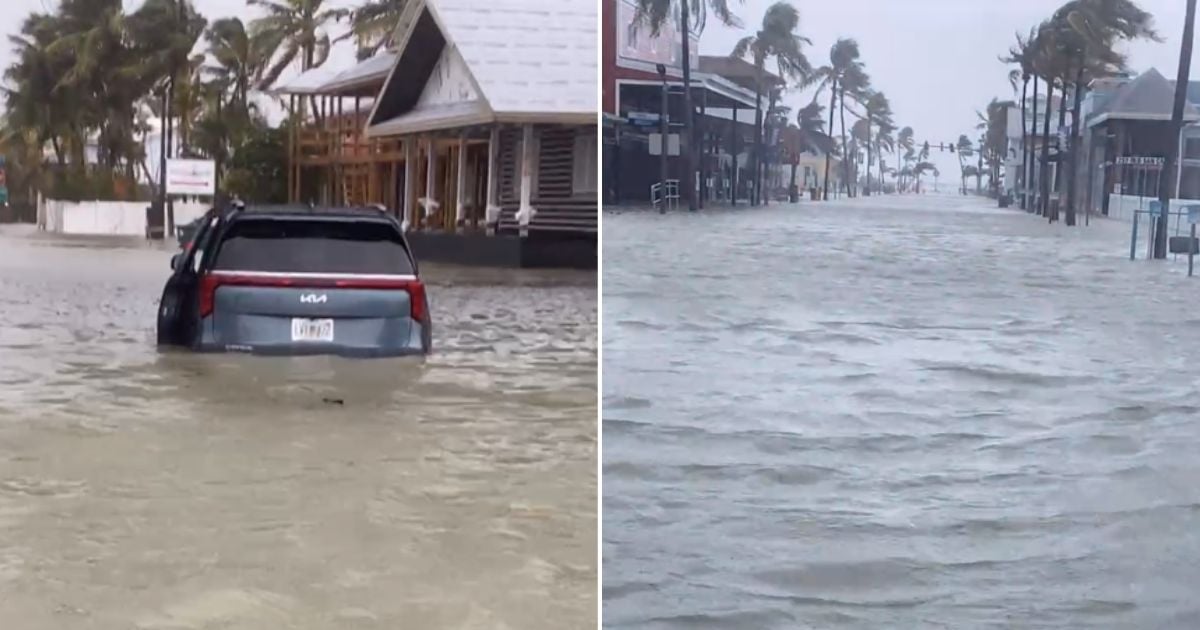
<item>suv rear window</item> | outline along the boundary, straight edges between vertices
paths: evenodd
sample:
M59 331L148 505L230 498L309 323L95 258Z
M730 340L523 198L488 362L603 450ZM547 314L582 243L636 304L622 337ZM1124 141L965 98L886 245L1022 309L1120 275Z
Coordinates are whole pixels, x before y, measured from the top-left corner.
M299 273L412 274L414 270L400 236L394 227L384 223L364 221L357 222L337 221L263 219L241 219L231 225L217 251L213 269L226 270Z

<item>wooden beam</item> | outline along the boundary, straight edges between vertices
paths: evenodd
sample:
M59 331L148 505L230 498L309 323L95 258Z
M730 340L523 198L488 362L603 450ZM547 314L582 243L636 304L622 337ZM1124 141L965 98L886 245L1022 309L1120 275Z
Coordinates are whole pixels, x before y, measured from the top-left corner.
M457 166L455 230L460 232L463 228L466 216L466 207L469 205L466 196L467 147L465 136L460 136L458 147Z
M422 218L422 225L426 225L428 220L441 206L436 198L437 180L437 144L431 136L427 144L426 160L427 170L426 174L425 195L422 201L423 214Z
M405 140L405 169L403 211L403 223L407 229L415 224L415 214L414 199L416 191L415 182L417 175L417 165L418 157L417 144L419 140L417 136L411 136Z
M520 227L520 235L523 237L528 235L528 227L536 211L531 205L531 201L534 183L533 178L534 143L535 139L534 128L532 124L524 124L522 131L520 186L520 204L517 214L518 223Z
M487 164L487 180L485 198L485 220L486 230L489 235L494 234L500 215L500 208L497 197L498 184L497 167L497 161L500 139L500 127L497 125L492 127L488 143Z

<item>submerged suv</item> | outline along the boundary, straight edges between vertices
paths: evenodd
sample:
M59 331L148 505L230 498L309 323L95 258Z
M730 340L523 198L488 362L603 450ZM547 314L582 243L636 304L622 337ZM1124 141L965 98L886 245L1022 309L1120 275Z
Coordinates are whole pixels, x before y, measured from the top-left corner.
M158 309L157 343L208 351L234 351L267 354L330 354L368 356L424 355L432 349L431 319L426 292L399 221L375 208L317 210L301 207L261 207L208 213L185 249L171 259L172 274L165 284Z

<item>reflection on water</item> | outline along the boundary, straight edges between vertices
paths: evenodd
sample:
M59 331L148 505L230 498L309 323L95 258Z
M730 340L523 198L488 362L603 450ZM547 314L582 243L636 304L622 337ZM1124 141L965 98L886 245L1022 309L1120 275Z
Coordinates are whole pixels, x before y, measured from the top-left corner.
M1073 229L971 200L929 197L885 198L715 213L606 215L604 298L604 617L611 628L1200 628L1194 585L1200 584L1200 319L1195 306L1199 284L1184 277L1186 265L1127 262L1128 227L1111 221Z
M595 275L424 267L435 319L435 355L426 360L351 360L322 357L285 359L156 351L153 346L154 313L170 253L141 243L52 238L9 227L0 232L0 499L0 627L40 630L54 628L587 628L595 622L596 307Z

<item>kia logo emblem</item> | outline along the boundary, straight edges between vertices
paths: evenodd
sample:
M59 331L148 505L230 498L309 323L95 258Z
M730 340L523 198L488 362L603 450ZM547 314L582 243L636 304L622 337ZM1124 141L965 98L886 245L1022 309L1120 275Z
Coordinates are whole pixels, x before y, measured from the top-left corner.
M327 302L327 294L320 294L308 293L300 296L300 302L307 304L318 304Z

